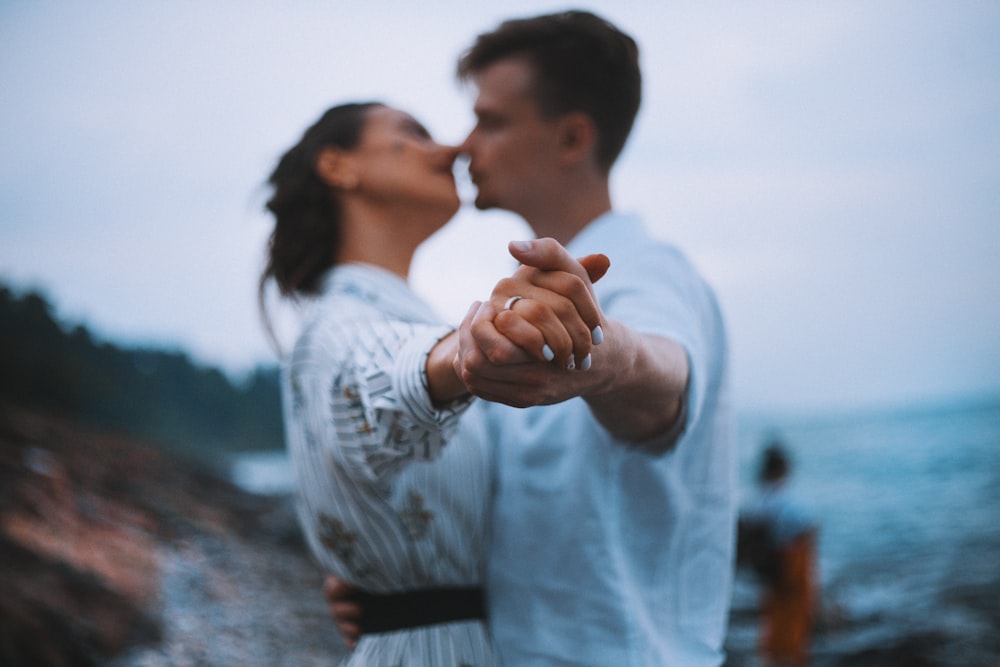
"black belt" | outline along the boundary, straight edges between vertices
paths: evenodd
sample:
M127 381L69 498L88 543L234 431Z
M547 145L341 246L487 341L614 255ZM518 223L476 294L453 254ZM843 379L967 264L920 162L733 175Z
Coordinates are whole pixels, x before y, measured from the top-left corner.
M378 594L356 591L350 598L361 607L362 615L360 622L363 634L380 633L457 621L485 619L485 605L481 588L435 588L400 593Z

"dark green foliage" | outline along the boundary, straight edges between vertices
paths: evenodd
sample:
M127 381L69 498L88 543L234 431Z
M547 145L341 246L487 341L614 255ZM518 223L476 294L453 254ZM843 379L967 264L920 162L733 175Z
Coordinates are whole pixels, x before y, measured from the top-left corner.
M46 300L36 292L19 296L0 285L0 401L49 409L99 427L153 440L185 454L209 458L225 452L279 448L283 445L277 367L258 367L244 382L235 383L219 370L196 365L182 352L146 349L127 349L96 340L83 325L67 330L53 316Z

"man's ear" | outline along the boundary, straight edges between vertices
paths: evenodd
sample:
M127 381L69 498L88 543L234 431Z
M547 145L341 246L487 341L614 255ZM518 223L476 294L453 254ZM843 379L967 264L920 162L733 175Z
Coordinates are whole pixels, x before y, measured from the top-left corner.
M593 157L596 150L597 134L593 120L587 114L580 112L574 112L561 117L558 122L558 138L561 155L561 161L567 166L574 164L584 159L589 159Z
M358 187L359 178L354 167L353 161L348 153L340 149L328 146L321 150L315 161L314 167L317 175L322 182L333 188L341 190L352 190Z

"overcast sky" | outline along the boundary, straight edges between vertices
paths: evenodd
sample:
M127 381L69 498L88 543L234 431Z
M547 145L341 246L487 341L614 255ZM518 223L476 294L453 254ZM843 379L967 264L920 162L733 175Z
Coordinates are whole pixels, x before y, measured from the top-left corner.
M737 397L743 408L837 408L902 404L1000 389L1000 3L965 1L689 2L611 0L578 4L601 13L634 35L642 51L646 98L634 133L613 177L616 207L641 213L656 235L679 244L715 285L729 322ZM7 0L0 10L0 281L45 292L59 315L122 343L173 346L236 374L275 358L259 326L255 291L270 220L262 212L264 180L278 157L327 106L347 100L380 99L414 112L441 141L459 142L471 126L471 93L456 86L453 62L475 35L506 17L568 7L551 2L393 1L35 2ZM452 321L512 268L505 242L530 235L524 224L508 215L466 209L419 253L412 277L417 289Z

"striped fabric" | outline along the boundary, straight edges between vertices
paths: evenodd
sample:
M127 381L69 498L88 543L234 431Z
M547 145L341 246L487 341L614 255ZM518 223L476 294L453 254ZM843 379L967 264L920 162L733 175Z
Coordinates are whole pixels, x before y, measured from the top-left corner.
M430 403L426 388L425 359L433 343L449 331L398 276L371 266L354 264L335 267L326 278L323 294L312 303L301 334L283 369L283 393L287 442L296 475L299 519L311 548L323 569L374 593L397 592L437 586L468 586L482 584L489 478L489 449L476 420L458 420L471 403L466 399L439 411ZM460 622L364 637L346 665L480 667L499 664L482 622Z

